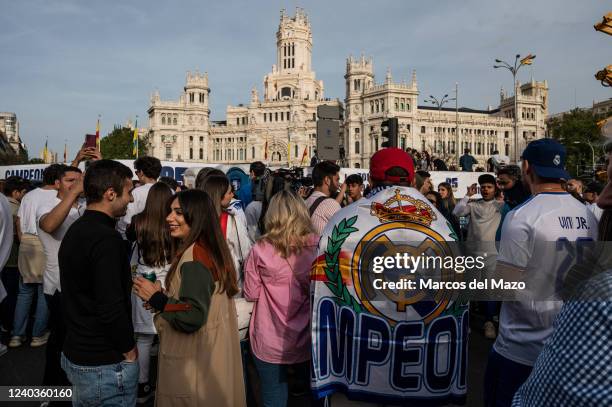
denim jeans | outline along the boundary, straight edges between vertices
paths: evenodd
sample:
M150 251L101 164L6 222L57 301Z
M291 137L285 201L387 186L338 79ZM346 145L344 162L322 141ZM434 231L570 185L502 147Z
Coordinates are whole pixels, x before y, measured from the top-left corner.
M288 392L287 369L288 365L268 363L259 359L253 354L253 359L259 375L260 383L260 392L264 407L286 407L288 398Z
M485 373L484 392L485 407L511 407L513 396L520 387L527 379L532 371L533 367L515 362L504 357L499 354L491 348Z
M82 366L71 363L62 353L62 366L73 386L72 406L87 406L132 407L136 405L139 369L137 361L129 362L124 361L114 364L99 366Z
M48 318L48 307L44 295L42 283L24 283L21 275L19 278L19 293L18 291L13 327L12 336L26 336L26 331L33 297L37 294L37 301L32 336L37 337L42 336L45 332L47 328Z

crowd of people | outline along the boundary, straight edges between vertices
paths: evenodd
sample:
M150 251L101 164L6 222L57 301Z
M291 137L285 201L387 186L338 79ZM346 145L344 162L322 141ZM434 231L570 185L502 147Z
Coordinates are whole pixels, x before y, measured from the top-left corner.
M478 176L478 183L469 186L464 197L456 200L451 183L432 184L430 170L447 170L443 160L415 150L383 149L372 156L367 187L361 175L351 175L341 182L339 165L328 161L313 162L312 187L298 185L283 172L273 171L260 162L250 164L251 202L236 200L234 186L221 170L206 167L197 174L195 189L187 189L172 179L161 178L161 161L147 156L135 159L133 168L101 157L97 150L83 147L71 165L53 164L44 169L42 184L37 187L20 177L9 177L3 183L0 257L5 294L0 287L1 328L9 334L8 347L0 342L0 355L23 345L47 347L42 386L73 386L73 405L134 405L154 400L158 406L255 406L286 406L290 394L310 394L312 405L382 405L388 399L369 394L360 401L341 400L337 395L345 391L352 400L360 396L341 386L318 399L312 365L313 291L315 264L327 256L331 239L320 238L338 230L339 221L354 213L374 213L395 191L434 208L422 213L437 220L447 235L466 242L496 242L497 262L514 269L559 269L559 261L538 258L539 247L549 241L609 240L612 186L571 179L565 169L565 148L550 139L532 141L522 154L522 167L514 166L497 152L489 163L491 172ZM488 360L483 395L486 406L611 405L609 365L610 303L510 302L483 301L473 304L482 313L484 337L495 340ZM569 341L583 339L588 333L600 349L589 358L573 354ZM608 290L612 284L607 270L586 285L586 290ZM477 162L467 149L459 162L463 171L472 171ZM558 220L567 216L584 220L577 226L560 225ZM578 329L582 312L589 312L588 326L582 334ZM152 357L157 357L157 375L151 373ZM349 236L342 245L356 245Z

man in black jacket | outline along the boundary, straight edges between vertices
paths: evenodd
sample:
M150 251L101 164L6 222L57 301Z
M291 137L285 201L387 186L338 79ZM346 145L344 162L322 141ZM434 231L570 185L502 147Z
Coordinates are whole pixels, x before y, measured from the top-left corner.
M63 348L62 366L74 388L73 401L78 405L110 405L133 406L136 402L138 375L137 352L135 345L131 313L131 293L132 283L127 250L119 233L115 229L116 219L126 214L127 204L132 201L132 171L121 163L109 160L101 160L93 163L84 175L84 191L87 202L87 209L81 218L74 222L64 237L58 255L62 293L62 308L66 326L66 335Z

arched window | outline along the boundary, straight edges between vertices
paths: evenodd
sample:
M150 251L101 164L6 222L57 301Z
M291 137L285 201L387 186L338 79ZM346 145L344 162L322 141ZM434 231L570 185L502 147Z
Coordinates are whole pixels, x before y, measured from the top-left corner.
M164 124L166 124L166 119L165 115L162 115L161 119L161 123Z
M360 154L360 143L359 141L355 141L355 147L354 145L355 154Z
M177 118L176 115L173 119L173 125L177 125Z
M203 157L203 148L200 148L199 151L199 159L201 159L202 161Z
M193 159L193 148L190 148L189 151L189 159Z
M281 90L281 97L284 97L291 98L292 92L291 88L289 87L283 87Z

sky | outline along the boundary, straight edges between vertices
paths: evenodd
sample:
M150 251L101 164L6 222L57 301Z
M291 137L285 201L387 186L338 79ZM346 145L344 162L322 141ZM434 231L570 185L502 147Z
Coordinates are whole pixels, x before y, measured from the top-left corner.
M436 1L396 0L277 1L117 0L98 1L62 0L0 0L0 111L16 113L20 124L20 135L32 157L38 156L48 138L49 148L62 156L65 142L72 157L86 134L95 132L96 120L101 115L101 134L106 135L116 125L139 117L139 128L148 126L147 110L151 93L158 89L163 100L176 100L182 91L187 70L209 72L211 120L224 120L226 106L249 102L251 88L256 85L261 97L263 77L270 72L276 57L276 33L282 8L293 16L296 6L304 8L310 19L313 37L313 69L324 82L326 97L344 99L346 57L363 53L374 58L376 83L383 82L387 68L391 69L394 81L410 80L413 68L417 71L420 105L429 95L440 96L454 92L455 83L459 82L459 105L474 108L497 106L501 87L512 89L511 72L491 68L495 58L514 62L514 54L536 54L534 65L520 68L519 81L548 80L550 114L612 97L611 88L603 88L592 75L612 62L612 38L592 28L609 10L602 1L548 0L440 0Z

